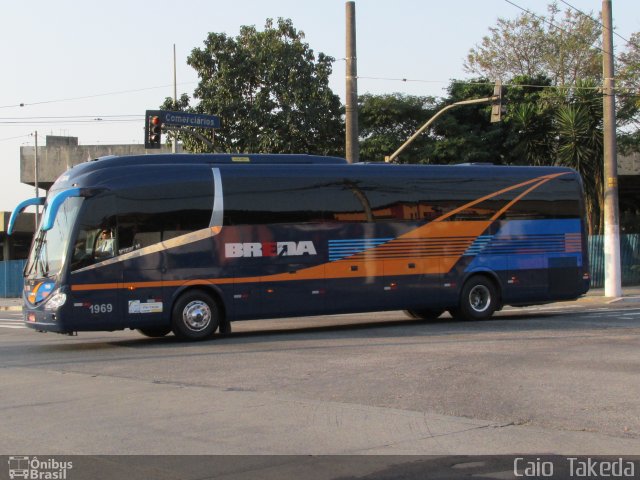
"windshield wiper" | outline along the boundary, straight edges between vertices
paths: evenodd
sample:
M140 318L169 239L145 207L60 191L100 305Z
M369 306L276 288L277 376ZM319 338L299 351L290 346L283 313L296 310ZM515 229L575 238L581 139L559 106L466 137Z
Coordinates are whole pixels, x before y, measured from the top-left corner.
M40 254L38 257L40 262L42 278L48 276L49 271L48 258L48 253L46 247L47 243L46 239L43 239L40 250Z
M34 244L33 249L33 262L29 262L29 269L24 273L27 275L34 273L38 276L38 263L42 268L42 264L41 255L43 246L46 242L45 237L45 232L40 230ZM33 271L35 267L35 272Z

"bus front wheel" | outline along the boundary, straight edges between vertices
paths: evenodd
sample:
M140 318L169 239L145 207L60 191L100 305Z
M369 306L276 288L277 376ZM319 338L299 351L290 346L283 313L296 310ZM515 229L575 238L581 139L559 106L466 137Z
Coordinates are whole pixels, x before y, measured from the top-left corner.
M464 285L461 293L459 307L451 310L450 311L455 318L461 318L467 320L482 320L490 318L498 306L498 290L494 282L490 279L484 276L479 275L470 278Z
M187 292L179 297L173 308L171 320L173 333L180 339L192 341L201 340L209 337L215 332L219 325L220 321L220 311L216 302L207 293L197 290Z

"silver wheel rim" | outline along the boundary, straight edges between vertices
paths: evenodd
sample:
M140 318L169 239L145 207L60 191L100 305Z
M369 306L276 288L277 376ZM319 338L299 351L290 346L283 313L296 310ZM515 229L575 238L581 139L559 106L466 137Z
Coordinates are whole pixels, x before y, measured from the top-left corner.
M207 303L200 300L195 300L188 303L183 310L182 316L184 324L191 330L197 332L205 330L209 325L211 323L212 315L211 309Z
M485 312L489 307L491 303L491 295L489 289L484 285L475 285L469 293L469 304L474 312L481 313Z

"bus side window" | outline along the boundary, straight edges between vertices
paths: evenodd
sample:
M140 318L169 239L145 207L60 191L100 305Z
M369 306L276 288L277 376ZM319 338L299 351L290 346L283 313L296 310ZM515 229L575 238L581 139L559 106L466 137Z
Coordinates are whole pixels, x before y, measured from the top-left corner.
M115 217L113 213L113 197L108 195L86 199L79 220L79 231L74 246L71 262L71 271L86 267L114 256L117 248L117 239L115 233Z
M161 232L140 232L136 233L133 239L133 245L138 247L136 248L142 248L161 242Z

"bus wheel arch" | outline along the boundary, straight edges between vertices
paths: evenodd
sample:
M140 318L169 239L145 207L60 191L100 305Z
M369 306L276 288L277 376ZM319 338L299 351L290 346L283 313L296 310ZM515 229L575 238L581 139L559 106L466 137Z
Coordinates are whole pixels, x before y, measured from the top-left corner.
M404 313L410 318L418 320L432 321L437 320L444 311L444 308L436 308L432 309L418 309L420 310L412 309L404 310Z
M171 327L166 327L162 327L140 328L136 329L139 333L147 337L152 338L160 338L165 336L172 331Z
M197 286L177 292L171 308L171 326L174 333L179 339L194 341L203 340L212 336L224 320L224 308L220 298L214 290L205 287Z
M458 306L450 310L451 316L467 320L482 320L490 318L494 312L501 308L501 289L499 279L489 272L482 271L480 272L475 272L466 278L460 291Z

